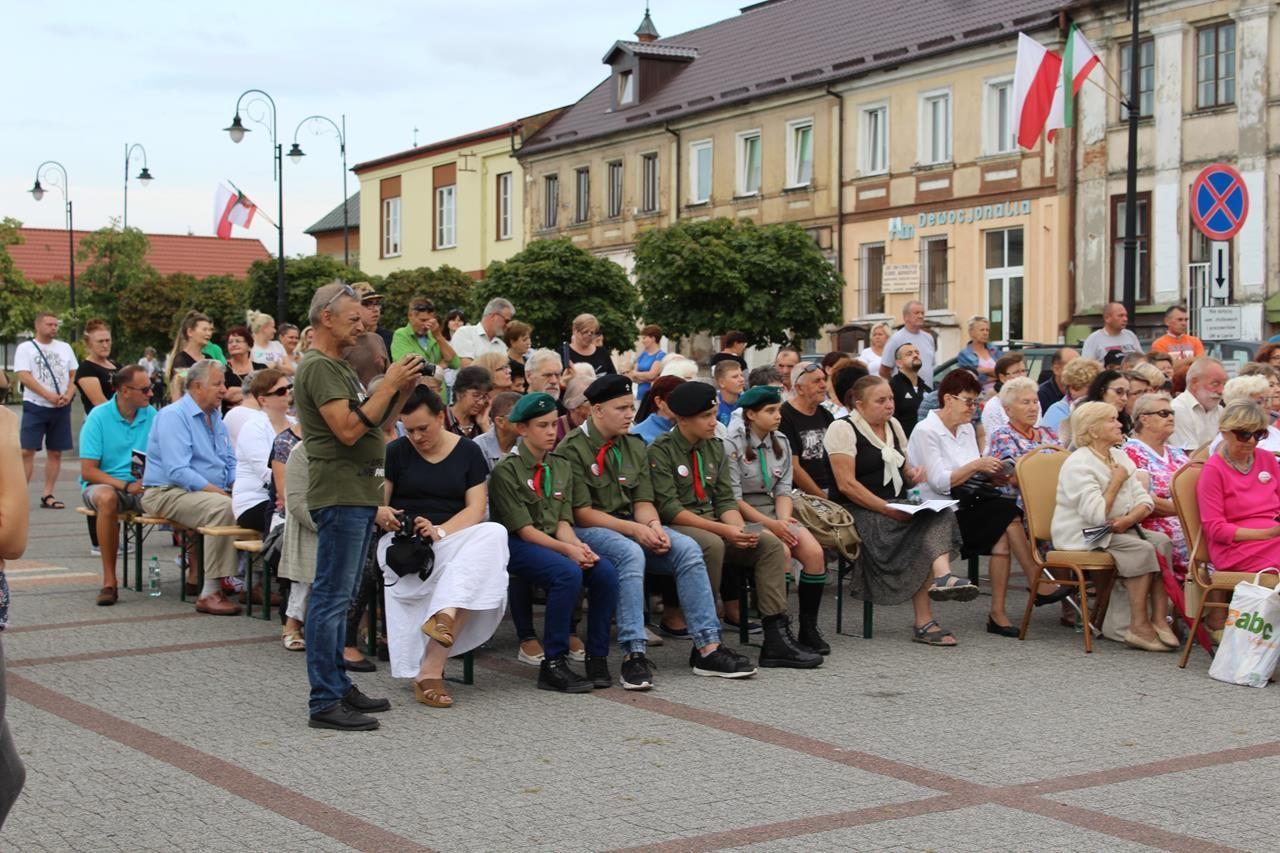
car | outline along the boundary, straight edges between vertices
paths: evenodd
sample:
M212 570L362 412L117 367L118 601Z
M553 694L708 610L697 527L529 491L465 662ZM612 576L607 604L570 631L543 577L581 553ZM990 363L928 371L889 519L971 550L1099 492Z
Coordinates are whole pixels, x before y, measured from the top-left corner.
M1023 354L1027 370L1027 376L1038 383L1042 382L1042 375L1050 372L1053 356L1062 345L1015 341L1002 349L1006 353L1015 351ZM934 387L956 366L958 358L954 357L936 366L934 372Z

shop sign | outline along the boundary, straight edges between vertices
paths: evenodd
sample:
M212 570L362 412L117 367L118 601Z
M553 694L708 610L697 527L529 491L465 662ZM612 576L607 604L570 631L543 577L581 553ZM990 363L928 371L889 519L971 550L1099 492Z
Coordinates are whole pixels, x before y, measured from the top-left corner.
M914 235L914 226L904 223L902 217L894 217L888 220L888 240L908 239L913 239Z
M918 227L926 227L957 224L965 224L1015 216L1023 216L1031 214L1031 200L1022 200L926 213L919 213L918 218Z
M887 294L910 293L918 293L920 286L920 264L886 264L883 268L881 292Z
M1199 308L1200 320L1200 335L1202 339L1213 341L1230 340L1240 340L1243 336L1242 310L1240 306L1208 306Z

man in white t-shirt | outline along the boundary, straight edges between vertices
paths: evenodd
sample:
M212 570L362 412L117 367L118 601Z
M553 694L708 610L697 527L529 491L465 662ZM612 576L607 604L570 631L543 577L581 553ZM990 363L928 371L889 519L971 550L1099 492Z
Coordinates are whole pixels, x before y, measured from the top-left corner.
M507 348L504 336L506 325L514 317L514 306L507 300L499 297L490 300L485 307L479 323L460 327L453 333L450 342L463 368L469 365L480 355L488 351L506 353Z
M1141 343L1135 334L1127 329L1128 315L1125 306L1118 302L1110 302L1105 307L1103 313L1103 328L1092 333L1086 339L1082 348L1082 357L1091 358L1105 364L1107 352L1118 351L1123 353L1142 352Z
M41 500L42 508L65 509L65 504L53 497L53 492L60 469L62 452L72 448L71 405L75 395L74 381L78 363L70 344L54 338L61 322L53 313L41 312L35 319L35 337L19 345L14 356L14 369L23 388L23 413L20 438L25 475L28 482L32 479L35 454L43 448L46 452L44 484Z
M885 354L893 354L904 344L911 343L917 347L922 365L918 373L919 379L929 386L933 386L933 375L936 359L935 343L932 335L924 330L925 309L921 301L913 300L904 305L903 314L904 325L891 335L884 348ZM880 363L880 375L886 379L891 378L898 370L896 363L891 355Z

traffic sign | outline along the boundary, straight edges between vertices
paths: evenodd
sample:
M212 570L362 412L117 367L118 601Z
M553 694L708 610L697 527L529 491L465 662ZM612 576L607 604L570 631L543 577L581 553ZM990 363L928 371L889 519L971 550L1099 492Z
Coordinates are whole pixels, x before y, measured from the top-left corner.
M1210 292L1211 299L1230 299L1230 243L1226 242L1216 241L1211 243L1209 276Z
M1241 175L1229 165L1219 163L1208 166L1197 176L1191 191L1191 207L1194 224L1211 240L1227 241L1237 234L1242 227L1247 216L1249 206L1248 193Z

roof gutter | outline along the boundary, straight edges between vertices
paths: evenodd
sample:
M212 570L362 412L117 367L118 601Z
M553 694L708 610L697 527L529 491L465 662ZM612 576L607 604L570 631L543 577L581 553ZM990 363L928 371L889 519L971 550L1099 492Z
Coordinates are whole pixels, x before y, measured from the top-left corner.
M672 206L672 224L679 219L682 196L682 150L681 137L679 132L671 129L669 122L664 122L663 130L676 138L675 173L675 193Z
M844 211L843 199L844 165L844 157L845 151L843 142L845 118L844 114L845 100L844 95L836 91L828 84L825 89L826 94L836 98L839 103L838 107L837 160L837 179L835 188L837 204L836 250L837 256L837 270L843 279L844 273L843 221Z

